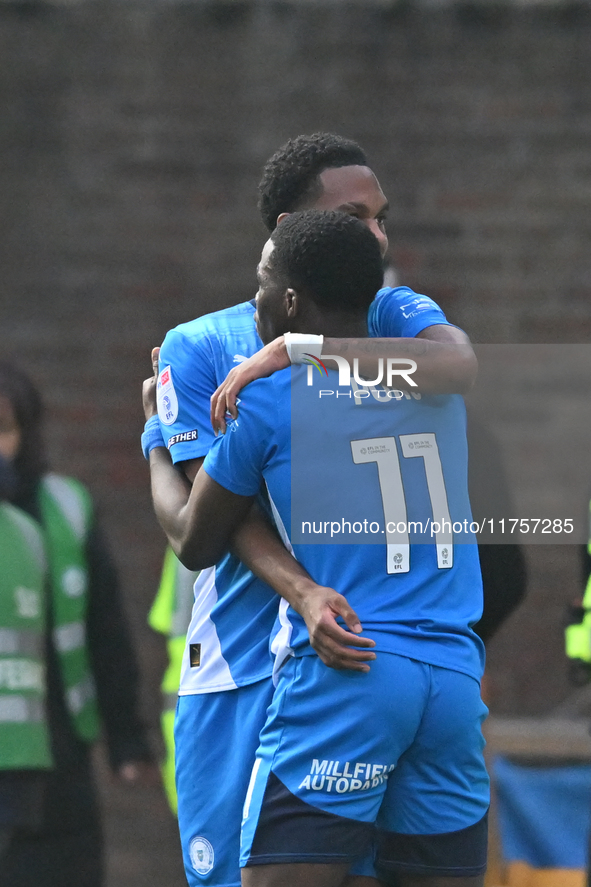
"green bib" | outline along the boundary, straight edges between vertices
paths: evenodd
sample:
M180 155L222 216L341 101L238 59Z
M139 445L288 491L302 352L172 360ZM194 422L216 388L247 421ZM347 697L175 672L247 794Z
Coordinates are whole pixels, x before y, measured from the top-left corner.
M83 741L92 742L99 733L99 721L96 700L96 691L89 664L86 640L86 621L88 602L88 571L85 554L85 547L92 516L92 502L86 489L74 479L51 474L43 478L40 488L39 498L51 581L53 622L53 641L60 665L66 704L77 734Z
M0 503L0 555L2 566L0 573L0 769L25 769L48 768L52 764L45 710L46 684L44 660L45 611L44 600L44 587L46 567L43 539L39 525L23 512L5 503Z

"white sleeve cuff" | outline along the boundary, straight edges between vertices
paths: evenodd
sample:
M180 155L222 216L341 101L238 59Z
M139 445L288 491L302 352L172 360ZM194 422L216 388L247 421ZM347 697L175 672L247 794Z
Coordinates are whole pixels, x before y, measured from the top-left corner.
M311 356L318 359L321 357L324 338L322 335L318 335L291 333L284 333L284 340L289 359L291 364L302 364L306 356Z

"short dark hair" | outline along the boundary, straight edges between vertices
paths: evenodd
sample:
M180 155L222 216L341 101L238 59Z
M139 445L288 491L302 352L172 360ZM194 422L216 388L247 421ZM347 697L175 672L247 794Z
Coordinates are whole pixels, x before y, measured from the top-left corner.
M319 307L330 310L365 315L383 281L383 265L378 241L369 228L356 218L337 211L307 210L290 214L275 230L271 236L274 248L270 258L270 267L280 279L280 284L304 291Z
M0 364L0 394L10 400L21 434L21 441L19 450L14 461L14 466L17 476L17 490L14 498L15 504L26 505L34 494L41 478L48 469L48 463L43 436L44 409L40 393L27 374L11 362L2 360Z
M273 231L277 224L277 218L282 213L296 211L321 194L319 176L325 169L356 165L367 166L367 156L356 142L334 134L321 132L310 135L302 135L290 140L277 151L265 165L259 188L259 199L258 206L264 223L269 231Z

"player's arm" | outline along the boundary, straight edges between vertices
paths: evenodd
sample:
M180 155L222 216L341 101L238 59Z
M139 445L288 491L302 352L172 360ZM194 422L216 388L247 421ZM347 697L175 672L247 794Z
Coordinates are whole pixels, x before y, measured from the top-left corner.
M188 569L198 570L215 564L227 551L230 538L249 510L254 497L236 496L217 484L201 470L205 456L178 461L175 465L162 437L156 444L150 446L149 458L152 498L156 516L175 554ZM154 420L159 414L157 400L157 383L159 372L159 357L161 349L154 348L151 355L153 375L143 383L142 400L146 420Z
M450 323L437 303L427 296L418 294L406 287L383 288L377 295L368 311L368 331L371 339L385 346L387 339L393 346L398 341L411 340L410 349L426 345L426 352L417 362L417 370L412 379L418 382L419 389L426 394L466 394L474 384L478 368L476 357L469 339L465 332ZM395 387L403 387L397 377Z
M167 450L163 446L152 448L149 456L152 496L156 515L176 555L189 570L200 570L216 564L229 549L230 540L240 524L246 517L254 500L254 496L242 496L225 489L202 470L197 471L194 481L190 483L186 476L173 466Z
M305 620L313 647L326 665L334 668L367 671L370 667L364 663L376 657L370 650L374 642L356 635L362 630L357 616L344 597L333 589L318 585L288 551L254 502L254 495L244 496L232 492L215 481L201 468L204 458L188 460L175 467L167 447L157 446L151 449L149 456L152 496L156 515L175 553L188 569L201 569L214 564L229 550L291 605ZM155 376L144 383L143 393L144 411L147 419L156 414ZM342 629L335 620L341 616L349 630ZM351 649L353 644L366 650ZM157 372L157 353L154 366Z
M477 360L468 336L459 328L444 324L431 326L419 333L416 338L379 338L339 339L325 338L321 355L335 354L346 358L352 368L356 359L359 374L366 379L376 378L379 358L401 360L400 368L404 369L404 361L414 361L417 370L402 372L393 376L395 387L405 390L415 390L425 394L466 394L474 383L477 372Z
M244 496L234 493L220 485L203 470L199 470L192 485L174 466L165 447L156 447L150 451L150 467L153 499L156 513L174 551L184 565L193 570L203 569L216 563L229 550L288 602L305 620L313 647L326 665L334 668L369 671L366 662L375 658L372 639L358 637L362 627L356 614L344 597L331 588L319 586L287 550L254 503L254 496ZM335 620L341 616L349 630L342 629ZM352 649L352 645L366 649Z
M345 358L352 370L356 360L360 376L369 379L376 378L379 360L398 359L402 361L401 368L409 368L408 361L414 361L416 368L413 372L395 376L395 387L430 394L467 393L476 378L477 360L468 336L459 328L446 324L434 324L421 331L416 338L369 338L347 339L325 338L322 349L322 361L327 354ZM290 365L290 360L283 335L267 345L260 351L233 369L211 398L211 422L215 431L225 431L225 412L235 418L237 414L236 399L241 389L255 379L265 377ZM411 386L409 378L416 384Z
M370 650L375 645L372 640L356 636L362 632L362 626L355 612L348 603L345 597L330 587L319 586L285 547L255 503L245 520L238 529L231 540L230 549L252 572L269 585L299 613L305 621L312 646L326 665L338 669L348 669L365 672L370 670L367 661L375 659L375 654ZM348 630L342 629L336 621L338 617L342 618ZM352 645L366 648L362 650L352 649ZM269 539L269 533L273 533L274 539Z
M358 360L358 374L368 379L376 378L379 358L401 360L400 369L408 369L410 360L417 364L411 375L395 375L395 387L420 391L425 394L465 394L471 387L477 374L477 361L468 337L459 329L451 325L440 308L433 300L406 287L386 287L378 293L368 311L368 339L324 339L321 356L330 355L346 358L352 371ZM225 430L225 412L236 417L236 398L240 389L253 380L273 373L288 366L290 362L284 339L280 337L231 372L212 397L211 421L216 432Z

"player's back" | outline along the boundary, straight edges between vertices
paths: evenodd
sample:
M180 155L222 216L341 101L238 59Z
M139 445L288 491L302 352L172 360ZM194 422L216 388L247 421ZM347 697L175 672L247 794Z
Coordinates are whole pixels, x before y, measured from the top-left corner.
M459 395L416 398L379 389L356 397L353 389L339 385L336 372L309 386L307 367L280 372L268 380L261 380L244 389L235 437L236 446L259 454L252 457L263 472L279 521L297 556L316 582L342 592L359 615L365 632L376 641L376 649L393 652L480 677L483 663L482 645L469 627L481 617L482 591L476 543L469 529L471 518L467 490L467 457L464 403ZM283 602L281 640L300 654L312 653L303 620ZM240 474L248 478L248 465L241 465Z

